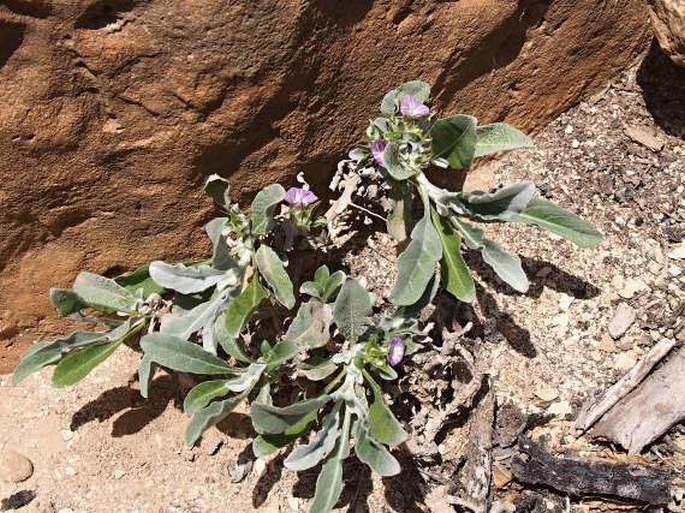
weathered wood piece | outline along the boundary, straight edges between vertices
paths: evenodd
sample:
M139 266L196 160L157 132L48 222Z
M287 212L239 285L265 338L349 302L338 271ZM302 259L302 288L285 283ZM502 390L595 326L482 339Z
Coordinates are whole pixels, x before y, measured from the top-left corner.
M635 366L616 383L608 389L592 403L583 407L574 425L578 435L582 434L598 421L601 417L642 382L656 364L662 360L671 350L675 344L675 340L662 339Z
M469 433L470 442L465 453L466 461L459 475L459 481L456 487L456 493L449 494L448 501L452 504L460 506L476 513L488 513L490 505L490 485L492 474L492 455L495 407L495 396L494 391L490 390L478 405L470 422Z
M547 452L542 445L522 436L519 440L519 448L524 455L515 457L512 464L515 477L521 483L547 486L574 497L600 496L604 498L628 500L654 505L668 504L672 497L671 475L668 471L632 463L616 463L598 460L590 461L558 457Z
M640 453L644 447L657 439L675 424L685 419L685 348L681 347L666 363L645 380L640 386L615 405L597 424L591 433L593 437L614 441L624 447L632 454Z

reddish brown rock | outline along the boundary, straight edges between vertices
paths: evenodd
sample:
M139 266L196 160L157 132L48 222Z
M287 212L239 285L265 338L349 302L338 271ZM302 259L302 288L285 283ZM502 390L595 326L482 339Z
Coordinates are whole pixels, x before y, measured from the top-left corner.
M45 293L50 285L69 286L79 268L102 272L124 269L151 258L184 259L209 249L200 229L211 208L199 191L206 175L216 172L230 177L235 191L244 197L263 184L277 179L287 183L300 170L315 184L321 186L333 170L333 164L359 136L368 118L375 115L382 93L405 80L419 78L433 84L435 104L446 112L468 111L487 121L504 119L532 131L607 82L643 49L649 34L648 17L640 0L618 0L610 5L598 0L562 1L507 0L315 2L311 0L221 2L217 0L171 1L113 0L4 0L0 6L0 286L0 338L13 347L1 354L0 371L9 370L17 353L40 332L49 333L65 327L57 322Z
M661 48L671 59L675 64L685 67L685 0L649 0L651 18L655 34Z

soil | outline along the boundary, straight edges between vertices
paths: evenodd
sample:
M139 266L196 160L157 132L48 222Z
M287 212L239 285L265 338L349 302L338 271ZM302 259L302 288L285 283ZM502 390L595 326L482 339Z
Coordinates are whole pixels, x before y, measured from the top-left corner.
M464 340L470 341L478 368L489 374L500 410L510 414L498 417L496 438L504 436L500 427L518 415L536 414L549 418L544 426L533 429L559 451L586 452L621 459L623 450L593 443L588 437L574 438L572 421L584 401L619 378L662 337L685 341L682 306L685 301L685 262L682 258L685 226L685 73L653 49L644 61L599 94L558 118L536 137L536 148L487 162L467 178L465 187L484 189L505 181L533 180L543 195L593 222L606 236L599 248L579 249L562 240L519 225L487 225L489 235L520 256L532 282L528 294L516 293L501 282L473 254L467 257L478 278L477 302L469 309L444 300L435 310L450 313L454 326L472 325ZM48 372L31 376L16 387L3 375L0 409L0 449L10 448L30 458L34 475L19 484L0 483L1 508L43 512L111 512L307 511L317 472L293 473L282 468L283 455L253 463L242 482L231 482L237 462L247 460L253 431L245 411L236 413L204 437L199 448L185 449L182 436L187 420L179 408L185 384L166 374L155 379L147 402L139 396L135 374L139 355L125 347L93 372L84 382L68 390L51 389ZM345 469L345 487L340 506L349 511L453 511L449 497L454 491L452 481L469 446L468 415L463 415L436 438L435 457L412 459L406 447L396 450L404 471L394 478L381 480L351 458ZM562 511L612 510L604 501L563 497L512 482L506 465L496 466L495 499L510 511L541 511L545 506ZM395 253L386 236L372 235L369 248L349 255L348 262L380 294L393 283L389 270ZM685 428L678 426L642 455L642 460L682 474L685 470ZM630 306L637 315L623 335L609 336L608 326L620 305ZM424 443L416 431L412 443Z

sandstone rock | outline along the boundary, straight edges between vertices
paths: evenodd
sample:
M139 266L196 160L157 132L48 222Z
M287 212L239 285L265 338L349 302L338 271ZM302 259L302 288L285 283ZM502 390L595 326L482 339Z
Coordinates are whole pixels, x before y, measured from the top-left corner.
M69 286L80 269L114 273L154 258L182 260L206 254L210 248L200 228L213 207L200 191L205 176L217 172L230 178L233 191L245 201L256 188L277 179L287 185L300 170L322 192L336 162L359 137L368 118L375 116L383 93L406 79L420 78L433 84L433 103L444 113L470 112L485 122L505 119L528 132L542 126L571 105L604 86L645 47L651 31L642 0L618 0L609 6L598 0L413 2L347 1L222 2L218 0L157 2L82 0L67 2L15 0L0 4L0 184L0 337L13 348L0 359L0 372L7 372L31 340L39 323L41 333L65 330L47 301L49 286Z
M685 2L682 0L649 0L650 10L650 14L655 34L662 49L671 59L675 63L680 66L685 66Z
M9 483L17 483L22 482L30 478L33 473L33 464L27 457L11 449L4 449L0 455L0 479Z

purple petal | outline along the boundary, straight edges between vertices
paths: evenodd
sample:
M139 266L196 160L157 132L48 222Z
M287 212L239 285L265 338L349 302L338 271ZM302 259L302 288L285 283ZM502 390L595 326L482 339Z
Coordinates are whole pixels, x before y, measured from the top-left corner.
M412 119L418 119L427 116L429 113L429 108L418 100L411 96L405 94L400 101L400 111L403 116Z
M383 140L379 140L371 143L370 148L374 159L377 164L382 167L386 167L383 158L383 153L387 145L387 142Z
M390 339L388 344L388 348L387 357L388 363L392 366L399 364L402 360L404 356L405 348L405 342L403 338L399 336L395 336Z
M319 198L314 193L309 190L295 187L291 187L286 193L285 200L291 207L299 208L303 208L316 202Z

